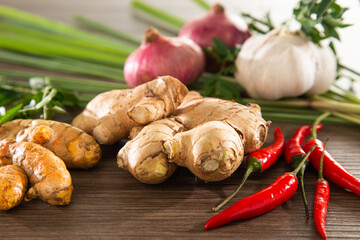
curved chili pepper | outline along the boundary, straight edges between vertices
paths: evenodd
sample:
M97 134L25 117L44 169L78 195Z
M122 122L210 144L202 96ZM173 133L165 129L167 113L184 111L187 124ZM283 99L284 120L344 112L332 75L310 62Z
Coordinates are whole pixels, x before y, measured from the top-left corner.
M324 167L323 174L327 179L341 187L342 187L351 191L360 197L360 180L353 175L347 170L343 167L325 150L324 153L323 165ZM324 149L324 145L320 140L316 139L311 139L305 143L303 147L304 150L307 151L315 144L317 144L312 154L309 157L311 165L317 170L319 169L320 161L320 157Z
M235 220L244 219L254 217L268 212L284 203L292 197L295 193L297 189L298 183L296 176L297 173L306 161L311 152L310 150L309 152L304 158L300 165L291 173L286 173L278 177L271 185L264 189L254 194L239 201L222 212L214 216L208 220L204 226L205 230L217 227Z
M251 173L256 172L263 172L270 167L275 164L282 154L283 154L285 145L285 140L284 136L279 127L277 127L274 132L274 139L273 143L269 146L258 150L252 153L247 156L247 168L242 180L240 184L234 192L221 203L216 207L211 210L216 211L223 206L231 199L234 197L241 188Z
M257 216L265 213L279 206L284 203L288 200L293 196L297 189L298 183L296 176L290 173L285 173L277 178L271 185L255 194L245 198L239 201L219 214L209 219L206 223L204 227L205 230L217 227L232 221L236 220L249 218Z
M303 150L301 146L306 136L311 134L312 129L312 125L306 125L299 127L286 144L285 149L285 159L288 164L294 169L295 169L306 154L304 150ZM321 124L317 124L316 127L316 131L318 131L322 129L323 125Z
M300 127L299 127L286 144L285 149L285 159L288 164L294 169L298 166L301 160L306 154L304 150L303 150L301 146L306 136L311 134L313 126L311 125L305 125ZM306 167L306 163L301 170L300 175L300 185L302 194L302 198L303 202L305 208L306 218L309 218L309 210L306 196L305 192L304 181L304 175ZM317 131L321 130L323 125L321 124L316 124L315 130Z
M327 237L325 229L325 222L329 200L330 192L330 188L328 183L323 177L322 170L323 172L323 164L324 152L323 150L320 161L319 173L319 177L316 183L315 189L314 204L314 219L315 225L318 231L323 238L326 239ZM325 145L324 149L324 151L326 147Z

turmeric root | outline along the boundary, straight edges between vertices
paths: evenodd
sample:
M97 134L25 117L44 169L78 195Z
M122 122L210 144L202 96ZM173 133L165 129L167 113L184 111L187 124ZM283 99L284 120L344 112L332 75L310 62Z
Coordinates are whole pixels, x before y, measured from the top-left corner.
M15 142L8 139L0 141L0 157L11 159L12 164L20 166L25 172L29 179L30 184L30 188L25 195L25 201L29 201L38 197L42 200L54 205L66 205L70 203L73 188L70 174L66 168L65 163L52 152L49 150L37 144L29 142Z
M211 98L204 98L195 93L190 93L170 118L156 121L142 128L138 127L131 132L132 137L118 153L118 166L126 169L142 182L151 184L165 181L173 173L167 169L170 163L189 168L196 176L205 181L218 181L229 177L237 168L240 164L244 155L260 148L266 139L269 123L261 117L260 106L254 105L244 106L234 102ZM167 166L160 179L154 172L154 168L159 173L159 169L152 166ZM153 156L161 156L161 160Z
M25 192L27 188L28 179L24 171L21 167L14 165L8 165L0 168L0 210L8 210L18 205L23 199L25 195Z
M18 119L6 123L0 126L0 139L9 138L14 138L18 142L31 142L39 144L55 153L60 158L64 161L67 167L72 168L89 168L94 166L101 158L101 149L93 137L81 130L68 124L49 120L44 120Z
M101 144L112 144L119 140L128 136L130 131L133 127L145 125L156 120L164 118L173 112L179 105L188 92L187 88L178 79L168 76L163 76L130 90L114 90L100 94L88 103L84 111L73 120L72 124L94 136L97 141Z

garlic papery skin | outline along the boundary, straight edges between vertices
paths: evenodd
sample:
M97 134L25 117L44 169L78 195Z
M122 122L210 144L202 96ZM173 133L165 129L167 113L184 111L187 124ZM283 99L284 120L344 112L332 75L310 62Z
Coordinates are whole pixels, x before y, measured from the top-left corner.
M329 89L335 79L336 73L336 61L335 56L331 55L326 49L321 49L305 37L303 33L299 31L290 31L284 25L264 35L251 36L244 44L235 62L236 67L235 76L237 80L246 90L250 97L261 99L275 100L283 98L299 96L310 91L313 93L321 93ZM335 66L332 62L335 61Z
M326 92L334 82L336 78L337 74L337 64L336 57L332 50L328 47L322 47L324 48L317 47L318 49L318 56L316 78L314 85L311 88L307 93L312 94L320 94Z

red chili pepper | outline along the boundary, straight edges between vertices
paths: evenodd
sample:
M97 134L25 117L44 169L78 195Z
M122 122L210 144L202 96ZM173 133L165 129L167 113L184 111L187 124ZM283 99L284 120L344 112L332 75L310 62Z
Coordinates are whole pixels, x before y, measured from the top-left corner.
M288 164L294 169L298 166L301 160L306 154L304 150L303 150L301 146L306 136L311 134L313 126L311 125L305 125L300 127L299 127L287 143L285 147L285 159ZM306 163L301 170L300 175L300 185L302 194L302 198L305 209L306 217L309 218L309 210L305 192L304 181L304 175L306 167ZM322 129L322 124L316 124L316 126L315 130L318 131Z
M285 149L285 159L287 163L293 167L294 170L297 167L301 160L306 154L304 150L303 150L301 146L306 136L311 134L312 129L312 125L306 125L299 127L286 144ZM316 127L316 131L317 131L321 130L323 125L321 124L317 124Z
M247 168L242 180L240 184L236 190L227 198L223 202L213 209L213 211L217 211L223 206L231 199L234 197L241 188L251 173L256 172L263 172L270 167L276 163L276 162L284 152L285 142L284 136L281 131L279 127L277 127L274 132L274 139L273 143L269 146L258 150L252 153L247 156Z
M347 170L343 167L325 150L324 155L323 165L324 167L323 174L327 179L336 184L342 187L351 191L360 197L360 180L353 175ZM320 161L320 157L324 149L324 145L320 140L316 139L311 139L305 143L303 147L304 151L308 151L314 144L318 144L309 158L311 163L313 167L317 170L319 169Z
M219 214L214 216L208 220L204 226L205 230L213 228L218 227L229 222L236 220L249 218L261 215L279 206L284 203L292 197L295 193L297 189L298 183L296 176L297 173L306 161L311 151L304 157L304 158L301 164L294 171L290 173L286 173L278 177L271 185L264 189L254 194L239 201L225 210Z
M323 238L326 239L327 237L325 229L325 222L329 200L330 192L330 188L328 183L323 177L322 170L323 172L323 163L324 153L326 146L325 146L321 156L320 162L319 173L319 178L317 182L316 183L315 189L314 204L314 219L315 225L318 231Z

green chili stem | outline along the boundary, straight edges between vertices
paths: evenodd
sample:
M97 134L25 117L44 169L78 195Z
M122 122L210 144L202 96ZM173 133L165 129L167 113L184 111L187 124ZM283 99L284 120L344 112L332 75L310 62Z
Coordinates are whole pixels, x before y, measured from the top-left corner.
M326 112L324 113L317 118L314 122L312 128L312 138L315 139L317 138L317 134L316 127L321 121L331 115L331 113L330 112Z
M310 150L305 156L296 168L297 169L294 169L291 173L291 174L296 175L297 175L297 174L303 166L307 160L313 150L315 149L316 145L315 143Z
M319 168L318 175L319 180L324 180L323 175L323 160L325 151L328 144L328 138L325 143L324 148L321 155Z

